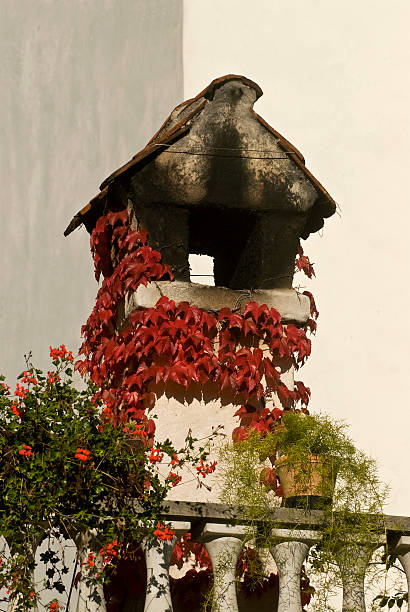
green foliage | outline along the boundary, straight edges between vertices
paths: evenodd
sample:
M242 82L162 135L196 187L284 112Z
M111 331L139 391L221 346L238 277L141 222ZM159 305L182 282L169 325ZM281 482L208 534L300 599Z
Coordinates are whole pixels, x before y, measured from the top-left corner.
M294 411L284 412L280 421L273 430L264 435L249 430L246 439L224 446L221 455L221 501L238 506L249 526L245 540L258 550L271 547L278 543L276 530L284 525L275 522L274 515L281 502L283 472L279 466L284 463L287 476L291 476L296 493L301 504L297 507L308 510L309 487L314 487L310 494L324 501L315 506L322 511L320 526L315 522L309 525L309 513L303 513L303 525L294 525L293 529L308 529L316 531L318 542L311 550L309 558L309 576L314 579L316 594L314 598L314 610L328 610L331 593L341 585L340 568L347 572L356 563L355 546L364 546L369 552L369 560L373 551L382 543L384 532L383 508L388 489L380 480L375 461L356 448L352 440L347 434L347 426L344 422L332 419L325 415L308 415ZM277 467L279 476L279 486L275 495L276 484L271 481ZM385 569L381 564L372 565L375 576Z
M250 524L270 520L272 513L280 504L279 498L275 496L272 490L260 483L259 474L266 462L266 458L274 452L274 439L271 433L264 436L255 431L250 431L246 440L228 443L221 448L220 455L220 498L222 502L237 507Z
M272 437L280 453L295 458L299 455L329 455L333 457L343 458L355 452L354 444L345 433L347 426L344 422L333 420L324 415L310 415L294 411L283 412L280 425L273 432Z

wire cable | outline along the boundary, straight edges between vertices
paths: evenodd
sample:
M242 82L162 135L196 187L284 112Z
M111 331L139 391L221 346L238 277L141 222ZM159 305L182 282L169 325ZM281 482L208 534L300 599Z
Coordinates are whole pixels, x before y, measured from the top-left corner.
M173 145L164 143L153 143L154 146L160 147L164 147L163 153L177 154L181 154L216 157L231 158L269 160L278 160L289 159L288 155L282 156L264 156L242 155L230 155L214 153L211 153L204 149L192 150L175 149L171 150L168 148ZM255 149L247 149L223 147L208 147L208 150L219 151L238 151L266 153L272 153L275 152L271 150ZM284 151L286 154L297 155L296 151Z

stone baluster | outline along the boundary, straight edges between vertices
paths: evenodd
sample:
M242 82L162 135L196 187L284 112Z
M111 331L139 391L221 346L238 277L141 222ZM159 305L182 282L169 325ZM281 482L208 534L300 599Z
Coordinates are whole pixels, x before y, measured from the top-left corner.
M171 598L169 576L169 569L172 552L178 536L183 534L190 530L190 523L182 522L172 522L171 527L175 532L175 536L170 540L152 540L144 539L141 545L145 555L147 574L147 586L144 612L172 612L173 608Z
M204 543L213 564L214 584L212 608L212 612L238 612L237 596L236 589L236 568L238 559L242 546L242 537L245 532L244 528L238 526L232 527L227 525L207 523L202 531L200 538Z
M273 531L273 536L278 539L278 543L271 547L271 553L278 569L279 577L279 591L278 612L301 612L302 609L300 587L301 569L310 548L319 538L318 534L314 531L306 530L277 529Z
M396 555L400 562L403 568L406 575L408 590L410 593L410 536L406 535L402 535L394 547L391 552ZM410 603L409 608L410 610Z
M366 612L364 584L366 570L375 549L383 544L384 537L370 539L366 542L357 542L347 537L346 541L338 548L333 553L340 570L341 574L343 589L343 599L342 612Z
M84 568L82 571L83 576L79 584L78 599L76 612L105 612L106 610L103 586L102 584L93 585L84 574ZM92 534L86 533L80 533L75 540L78 550L78 558L82 568L87 563L89 554L94 552L92 549ZM102 557L96 553L94 559L95 568L102 569Z

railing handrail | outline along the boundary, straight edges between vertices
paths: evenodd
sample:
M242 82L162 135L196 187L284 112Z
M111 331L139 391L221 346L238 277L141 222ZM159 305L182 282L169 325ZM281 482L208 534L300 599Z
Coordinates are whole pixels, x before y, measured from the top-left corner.
M202 521L225 524L247 524L251 522L241 510L236 507L221 503L177 501L164 502L161 517L170 521L188 521L195 524ZM281 507L273 510L271 519L264 519L259 522L268 522L283 527L297 526L303 528L318 529L327 519L330 513L317 510L307 510ZM410 517L397 515L373 515L376 523L380 521L380 531L386 531L410 535ZM135 511L141 513L145 510L136 500L135 505ZM333 514L337 518L337 511Z

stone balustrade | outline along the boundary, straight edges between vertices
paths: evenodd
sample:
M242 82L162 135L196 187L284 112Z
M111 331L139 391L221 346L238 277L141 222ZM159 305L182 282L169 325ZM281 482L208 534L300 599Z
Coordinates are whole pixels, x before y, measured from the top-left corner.
M212 562L215 575L212 612L238 612L235 572L244 534L249 532L246 522L234 508L222 504L212 503L169 501L161 517L175 530L175 537L170 541L142 542L147 568L147 585L144 612L172 612L169 572L170 558L178 536L189 531L192 539L205 545ZM279 593L278 612L300 612L302 608L300 590L301 569L310 549L320 538L320 526L323 521L323 514L318 510L309 511L287 508L279 508L273 513L274 537L275 542L270 551L278 570L279 578ZM361 542L347 538L336 559L340 568L343 586L343 597L342 612L366 612L364 579L367 566L374 550L384 543L387 534L389 549L400 561L410 587L410 517L394 516L384 516L384 528L369 541ZM88 586L84 583L80 585L76 612L106 612L102 587ZM85 560L92 549L92 538L80 533L76 541L80 558ZM347 558L357 560L353 563L344 563ZM135 512L142 511L136 503ZM14 609L10 603L8 612Z

